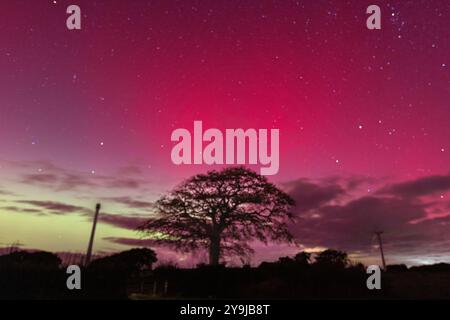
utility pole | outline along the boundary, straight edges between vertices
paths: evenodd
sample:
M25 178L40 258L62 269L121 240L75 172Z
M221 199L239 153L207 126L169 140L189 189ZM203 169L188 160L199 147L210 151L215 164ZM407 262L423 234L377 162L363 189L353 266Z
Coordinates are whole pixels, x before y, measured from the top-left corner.
M386 270L386 266L385 259L384 255L382 242L381 235L384 232L380 231L376 231L375 234L377 237L379 244L380 251L381 255L383 270Z
M95 234L96 226L101 205L99 203L97 204L96 205L96 209L94 217L93 224L88 247L84 265L87 266L89 265L91 259L93 246L94 238Z

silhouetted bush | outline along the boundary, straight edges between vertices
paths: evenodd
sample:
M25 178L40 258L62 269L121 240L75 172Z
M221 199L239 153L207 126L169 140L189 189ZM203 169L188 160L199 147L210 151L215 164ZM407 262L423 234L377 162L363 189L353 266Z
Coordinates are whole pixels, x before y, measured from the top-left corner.
M0 256L0 299L54 299L62 297L65 286L65 280L64 273L59 268L61 261L55 254L41 251L35 252L18 251L6 255Z
M386 271L389 272L404 272L408 271L408 267L404 264L396 264L394 265L390 265L386 266Z
M444 263L436 263L438 264L428 265L416 266L412 267L409 269L410 271L427 272L443 272L447 273L450 272L450 264Z

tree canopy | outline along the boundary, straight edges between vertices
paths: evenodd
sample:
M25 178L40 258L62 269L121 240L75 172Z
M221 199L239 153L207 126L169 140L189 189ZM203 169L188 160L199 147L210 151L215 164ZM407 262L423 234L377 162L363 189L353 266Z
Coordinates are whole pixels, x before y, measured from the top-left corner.
M321 252L317 255L315 259L317 264L325 266L329 266L342 268L346 267L349 263L349 261L347 253L342 251L332 249L328 249L326 250Z
M244 167L233 167L217 171L210 171L205 174L199 174L189 178L156 202L157 217L146 222L140 229L152 238L156 244L167 245L181 251L189 251L201 248L209 248L209 262L213 265L218 264L221 257L225 255L234 255L245 256L253 252L248 242L252 240L257 240L266 243L270 241L292 241L292 236L288 229L287 220L294 218L290 210L294 203L293 199L287 194L268 181L266 177Z

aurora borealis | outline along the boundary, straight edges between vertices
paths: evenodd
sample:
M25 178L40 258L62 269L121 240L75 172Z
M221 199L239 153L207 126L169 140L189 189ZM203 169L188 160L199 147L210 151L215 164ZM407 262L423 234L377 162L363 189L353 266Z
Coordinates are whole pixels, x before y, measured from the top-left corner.
M0 244L7 247L18 240L25 248L77 252L86 250L94 204L101 201L103 210L97 231L95 249L98 254L144 244L133 229L152 214L152 201L188 176L219 167L205 165L174 165L171 160L171 133L178 128L191 128L195 120L210 128L245 128L280 129L280 160L278 174L267 177L289 192L297 202L297 221L292 227L298 246L265 246L257 243L255 260L272 259L304 249L316 250L330 246L345 250L358 260L371 261L379 256L371 234L377 229L383 229L388 261L411 264L450 261L450 88L449 1L376 1L382 12L382 30L367 30L365 10L373 1L143 1L86 1L12 1L0 2ZM82 11L82 29L70 31L65 27L66 7L74 2ZM168 259L190 259L160 251Z

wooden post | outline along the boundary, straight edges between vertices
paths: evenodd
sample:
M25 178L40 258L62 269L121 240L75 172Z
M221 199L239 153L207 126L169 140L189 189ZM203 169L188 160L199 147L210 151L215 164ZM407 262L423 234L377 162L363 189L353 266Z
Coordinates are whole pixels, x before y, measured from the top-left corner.
M88 247L84 265L87 267L89 264L91 259L92 253L93 245L95 234L96 226L101 205L99 203L96 205L96 209L94 217L93 224L91 232L90 239Z

